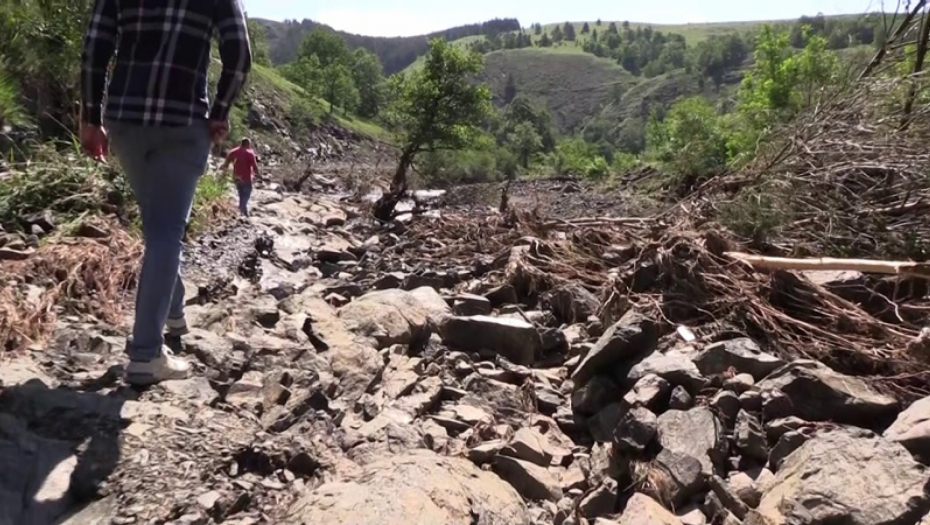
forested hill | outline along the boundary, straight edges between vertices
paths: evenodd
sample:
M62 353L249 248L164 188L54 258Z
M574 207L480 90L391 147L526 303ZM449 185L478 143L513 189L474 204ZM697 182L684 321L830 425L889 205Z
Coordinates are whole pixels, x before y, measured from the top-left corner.
M499 34L512 31L519 31L521 26L517 19L506 18L489 20L485 22L459 26L424 35L408 37L377 37L358 35L335 30L327 25L306 19L300 22L293 20L282 22L259 19L254 19L267 28L267 38L271 53L272 60L277 64L289 62L296 57L299 45L306 35L318 27L322 27L334 32L344 39L351 49L364 48L376 53L388 75L406 68L427 51L429 38L442 37L449 41L475 36Z

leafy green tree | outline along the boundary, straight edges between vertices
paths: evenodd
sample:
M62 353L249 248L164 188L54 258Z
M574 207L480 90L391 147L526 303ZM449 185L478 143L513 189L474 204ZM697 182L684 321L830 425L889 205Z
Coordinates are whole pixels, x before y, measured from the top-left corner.
M353 83L358 92L359 100L357 112L359 116L366 118L374 118L380 113L387 97L386 91L387 87L382 71L382 66L376 55L364 49L360 48L353 51L352 70Z
M539 47L550 47L554 44L553 43L548 34L549 33L543 33L543 34L538 43Z
M319 57L315 55L308 56L299 56L294 62L281 66L281 72L284 77L301 87L311 96L324 96L322 70Z
M557 43L561 43L565 38L564 32L560 26L556 25L552 33L552 38L553 42Z
M330 103L329 113L333 115L335 106L342 107L344 114L355 110L359 103L359 92L353 80L352 71L349 65L339 62L334 62L320 69L320 76L322 80L324 98Z
M680 100L673 104L668 113L662 121L652 117L647 129L647 152L651 157L664 163L669 171L675 175L689 187L700 181L725 169L727 161L727 137L721 125L720 117L708 101L700 96Z
M325 69L334 63L349 64L351 61L351 53L344 39L335 33L331 31L319 27L308 34L301 43L298 52L298 57L306 57L314 55L318 57L321 67Z
M528 98L519 94L510 104L505 107L502 117L503 121L498 138L500 143L506 143L509 135L515 132L515 128L521 123L528 122L532 124L541 141L541 150L547 152L552 150L555 146L555 140L552 127L551 116L547 110L539 107Z
M390 189L375 205L374 216L381 220L391 220L397 203L407 191L407 172L419 153L438 150L461 150L474 143L480 135L480 127L491 110L491 95L487 86L475 83L471 80L484 69L481 56L448 43L441 39L432 39L422 68L404 75L391 78L394 95L389 120L397 128L401 153Z
M608 33L613 34L618 34L618 30L617 26L615 22L611 22L608 27Z
M508 142L512 150L519 158L524 169L529 168L529 161L531 157L542 149L542 140L533 123L524 121L516 125L513 132L508 135Z
M272 63L270 56L270 48L267 39L267 33L266 28L254 20L248 19L247 24L252 53L253 63L271 67Z
M587 34L591 32L591 30L589 25L586 21L583 25L581 32L583 34Z

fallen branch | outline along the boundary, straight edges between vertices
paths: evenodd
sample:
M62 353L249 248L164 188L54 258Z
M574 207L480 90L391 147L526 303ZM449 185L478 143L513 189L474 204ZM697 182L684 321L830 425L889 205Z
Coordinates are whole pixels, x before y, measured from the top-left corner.
M819 258L804 259L761 256L735 252L725 252L726 256L739 261L744 262L757 269L776 270L821 271L856 271L864 273L872 273L892 275L907 275L930 279L930 264L924 263L855 259Z

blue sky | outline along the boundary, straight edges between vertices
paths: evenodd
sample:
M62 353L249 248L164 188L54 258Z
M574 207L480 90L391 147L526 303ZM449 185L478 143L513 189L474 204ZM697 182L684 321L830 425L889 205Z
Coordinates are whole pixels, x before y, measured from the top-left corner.
M243 0L248 16L276 20L309 18L348 32L377 36L405 36L422 34L462 24L478 22L497 17L517 17L525 27L534 22L545 23L602 19L671 24L796 18L803 14L813 15L820 11L825 14L858 13L882 8L881 0L579 0L434 0ZM898 0L884 0L886 10L894 10Z

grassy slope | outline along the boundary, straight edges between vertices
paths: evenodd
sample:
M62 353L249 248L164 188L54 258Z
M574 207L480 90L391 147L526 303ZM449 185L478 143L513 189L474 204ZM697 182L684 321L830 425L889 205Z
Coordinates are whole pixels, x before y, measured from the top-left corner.
M282 120L292 112L294 104L301 100L307 101L313 120L318 123L327 117L328 104L321 99L309 97L302 88L283 77L273 68L255 64L244 96L240 97L231 117L233 127L239 125L243 130L247 121L247 105L250 101L259 102L267 109L271 116ZM351 117L345 117L338 115L334 116L336 122L347 129L371 138L383 140L390 138L390 133L374 123ZM214 63L214 67L211 76L215 77L218 73L218 63ZM265 137L274 141L278 137Z
M586 117L599 112L601 107L607 103L615 89L629 90L638 80L613 61L586 54L578 55L551 49L528 48L524 49L497 51L486 55L484 78L491 88L497 103L501 103L508 74L512 75L518 93L545 102L552 114L554 122L560 130L566 131L578 127Z

